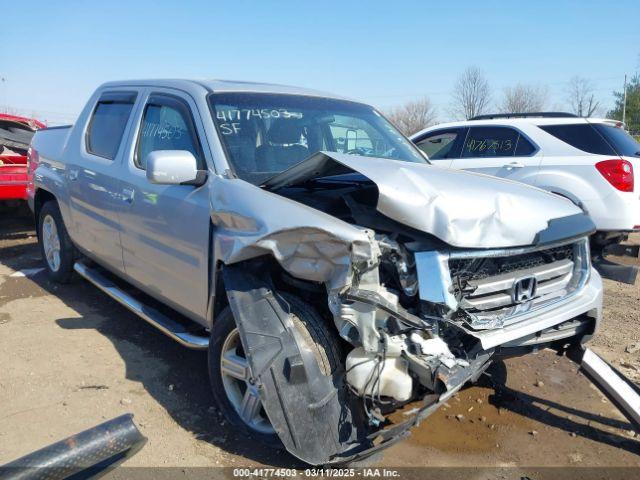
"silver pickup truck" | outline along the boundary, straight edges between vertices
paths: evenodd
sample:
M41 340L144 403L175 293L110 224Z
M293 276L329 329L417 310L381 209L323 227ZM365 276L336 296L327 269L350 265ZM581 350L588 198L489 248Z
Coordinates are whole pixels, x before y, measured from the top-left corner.
M314 91L285 86L221 81L153 80L102 84L90 99L74 126L38 130L28 153L34 180L28 189L43 257L51 280L66 283L77 273L185 347L207 349L211 387L219 407L232 423L256 439L284 448L309 464L343 463L372 453L405 437L411 427L434 411L466 383L477 379L495 358L525 354L547 346L561 351L587 340L599 326L602 304L602 281L590 264L588 237L594 230L593 222L570 201L535 188L487 176L435 167L375 109L365 104ZM389 413L404 408L401 422Z

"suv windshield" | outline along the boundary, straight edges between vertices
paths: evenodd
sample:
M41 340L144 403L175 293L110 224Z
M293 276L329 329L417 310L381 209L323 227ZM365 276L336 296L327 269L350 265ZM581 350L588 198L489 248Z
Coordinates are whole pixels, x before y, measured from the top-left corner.
M222 93L210 95L209 99L214 119L229 161L237 176L254 184L258 184L302 161L320 150L421 163L428 163L414 146L374 109L366 105L343 100L282 94L244 93Z

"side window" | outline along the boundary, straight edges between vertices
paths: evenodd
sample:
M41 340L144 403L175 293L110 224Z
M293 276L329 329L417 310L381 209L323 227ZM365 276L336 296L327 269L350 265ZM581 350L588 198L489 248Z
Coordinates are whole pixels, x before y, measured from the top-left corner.
M453 158L457 156L454 150L456 144L456 140L467 131L463 129L454 129L452 130L442 130L433 132L426 137L419 141L417 143L418 148L427 154L428 158L433 160Z
M640 143L624 130L620 127L602 123L593 123L592 125L594 129L598 131L619 155L624 156L631 156L640 157Z
M101 96L92 114L86 134L86 148L89 153L111 160L115 158L128 120L132 110L137 94L133 92L108 92Z
M544 125L540 126L541 129L573 147L588 153L604 155L617 155L614 150L590 124L584 123L579 124L557 125Z
M463 149L462 158L485 157L510 157L514 155L517 144L519 133L514 129L503 127L472 127L466 139Z
M518 141L515 152L515 156L527 156L532 155L536 151L536 147L525 137L520 133Z
M198 161L200 169L204 169L204 162L189 106L181 100L174 97L162 95L152 95L147 103L143 114L134 161L135 165L141 169L146 170L146 157L151 151L166 150L185 150L191 152Z

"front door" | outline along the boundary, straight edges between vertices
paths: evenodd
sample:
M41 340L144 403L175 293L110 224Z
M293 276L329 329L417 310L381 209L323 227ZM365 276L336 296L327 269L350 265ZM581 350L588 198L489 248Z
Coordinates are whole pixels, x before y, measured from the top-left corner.
M125 199L120 215L124 263L127 276L138 287L193 319L205 319L208 297L209 253L209 235L210 217L208 183L200 187L185 185L160 185L152 183L146 178L146 157L150 152L158 150L186 150L192 153L200 163L199 169L206 170L206 163L200 139L204 138L203 128L194 103L187 95L155 91L149 93L137 123L137 129L132 133L133 139L121 185L121 193Z
M454 158L458 158L464 142L468 128L462 127L456 127L454 128L441 129L432 131L413 140L421 151L427 155L432 164L446 168L450 167Z

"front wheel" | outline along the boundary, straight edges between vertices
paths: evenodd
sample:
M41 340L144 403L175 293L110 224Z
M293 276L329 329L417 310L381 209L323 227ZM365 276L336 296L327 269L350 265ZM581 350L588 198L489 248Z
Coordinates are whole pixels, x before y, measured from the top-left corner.
M72 277L75 258L75 250L62 219L57 203L50 201L43 205L40 211L38 219L38 236L41 253L49 278L58 283L68 283Z
M279 439L264 410L257 387L251 383L250 369L231 310L228 306L220 313L213 326L209 348L209 373L213 394L217 404L226 419L247 434L268 445L276 447L280 445Z
M239 332L230 308L226 307L214 321L209 348L209 371L213 394L224 416L247 434L272 447L282 448L282 444L264 409L256 386L252 384L249 363L245 355ZM343 364L339 339L314 308L297 298L287 293L282 293L281 297L288 306L293 324L299 335L303 347L314 353L321 372L328 377Z

